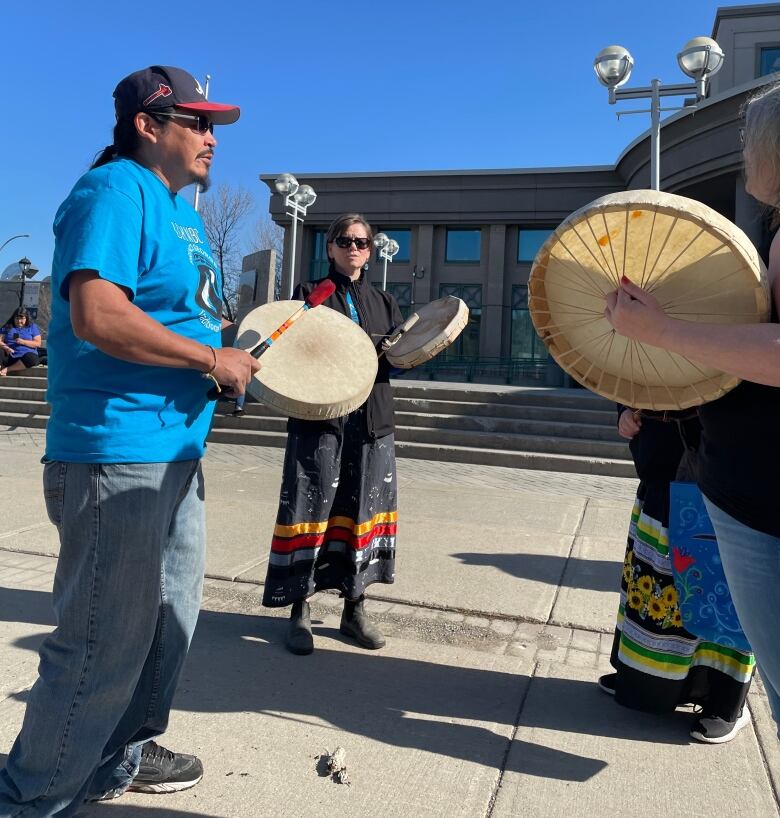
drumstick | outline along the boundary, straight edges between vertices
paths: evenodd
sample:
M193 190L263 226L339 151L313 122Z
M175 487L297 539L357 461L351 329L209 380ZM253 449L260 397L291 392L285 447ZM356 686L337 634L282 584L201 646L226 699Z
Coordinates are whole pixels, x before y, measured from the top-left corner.
M258 359L305 311L319 305L331 295L335 292L336 286L334 282L330 279L325 279L307 296L303 305L265 340L253 348L248 350L249 354Z
M259 359L268 348L306 311L321 304L335 292L336 284L330 279L326 279L317 285L305 299L303 305L266 339L248 351L254 358ZM207 396L210 400L215 400L221 391L220 387L214 386L208 391Z
M390 334L386 338L383 342L383 348L378 357L380 358L387 352L390 347L400 340L401 336L415 325L419 320L419 314L415 312L401 325Z

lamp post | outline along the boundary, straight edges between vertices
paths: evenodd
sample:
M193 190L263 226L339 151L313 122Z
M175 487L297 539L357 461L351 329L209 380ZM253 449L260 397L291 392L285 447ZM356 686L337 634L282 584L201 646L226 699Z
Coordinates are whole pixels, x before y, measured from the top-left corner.
M289 269L289 277L290 277L288 298L292 298L294 283L295 251L296 247L298 220L302 223L307 213L307 209L316 201L317 195L312 187L308 185L299 185L298 181L292 174L284 173L277 178L274 183L276 191L280 194L285 196L284 203L287 213L292 219L292 227Z
M20 308L24 306L24 296L27 277L32 277L39 272L38 268L33 267L31 261L26 257L24 257L18 262L21 274L21 284L19 302L19 306Z
M393 258L399 251L400 247L397 241L389 237L384 233L378 233L373 240L373 244L379 251L379 256L383 261L383 270L382 289L387 290L387 265L388 261L392 262Z
M16 239L26 237L30 237L30 234L17 234L4 241L2 245L0 245L0 251L8 244L12 241Z
M634 64L631 54L622 46L608 46L599 52L594 61L594 70L600 83L609 89L609 104L615 104L618 100L650 98L650 108L621 112L617 114L651 113L651 123L650 188L660 190L660 115L662 111L680 110L680 107L662 108L660 100L662 96L678 96L694 93L696 99L686 100L683 107L693 107L706 96L707 82L723 66L724 54L715 40L707 37L696 37L685 44L677 56L678 65L685 74L693 79L693 83L668 84L662 87L660 80L654 78L649 86L630 89L621 87L628 81Z

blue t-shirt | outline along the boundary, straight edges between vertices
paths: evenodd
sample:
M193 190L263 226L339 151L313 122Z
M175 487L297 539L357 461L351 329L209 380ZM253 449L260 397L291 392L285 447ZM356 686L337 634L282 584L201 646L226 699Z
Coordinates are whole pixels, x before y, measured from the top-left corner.
M12 349L11 356L14 359L18 359L28 353L38 354L37 348L33 348L25 345L17 343L17 339L32 340L42 333L35 323L20 327L17 327L12 324L4 327L0 330L0 334L4 339L4 343Z
M52 269L52 312L47 342L49 373L47 398L52 408L47 430L46 456L54 461L111 463L166 462L199 458L203 454L215 404L206 397L211 383L196 370L133 364L108 355L74 335L70 319L68 292L70 273L81 269L96 270L102 278L124 287L135 305L173 332L216 348L221 346L221 278L211 254L201 218L189 203L171 191L152 171L124 157L88 172L80 179L58 211L54 222L55 248Z

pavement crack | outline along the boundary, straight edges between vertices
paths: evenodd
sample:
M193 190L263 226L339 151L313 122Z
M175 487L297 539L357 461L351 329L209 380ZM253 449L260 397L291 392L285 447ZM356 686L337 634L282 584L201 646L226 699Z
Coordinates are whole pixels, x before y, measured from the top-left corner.
M563 580L566 575L578 537L582 528L584 520L590 501L591 497L586 497L583 507L572 537L571 545L568 552L556 587L554 592L547 619L545 624L550 625L557 602L563 586Z
M521 717L524 709L525 703L529 695L532 683L536 675L539 663L535 661L529 676L522 696L519 703L515 718L512 732L507 742L506 750L500 766L498 775L494 786L491 795L485 815L485 818L492 818L494 813L499 793L502 786L509 758L513 744L517 737Z

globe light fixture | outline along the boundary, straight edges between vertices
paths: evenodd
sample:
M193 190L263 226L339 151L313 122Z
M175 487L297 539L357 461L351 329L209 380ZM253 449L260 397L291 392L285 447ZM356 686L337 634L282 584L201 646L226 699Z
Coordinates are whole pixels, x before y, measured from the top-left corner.
M374 246L379 250L379 256L383 261L383 272L382 289L386 291L387 265L388 261L392 262L393 256L399 252L400 246L396 240L389 237L384 233L379 232L373 239Z
M302 223L307 213L307 209L316 202L317 194L310 185L300 185L295 176L289 173L282 173L274 180L274 187L278 194L284 196L284 205L288 214L292 220L291 238L289 254L289 287L288 298L292 298L295 280L295 258L297 239L297 231L298 221Z
M724 55L716 41L708 37L696 37L686 43L677 56L679 68L696 82L662 85L659 79L653 79L649 86L637 88L623 88L630 76L634 63L631 54L622 46L607 46L596 55L593 66L599 82L608 88L610 104L615 104L618 100L650 98L650 109L620 112L626 114L651 113L650 142L650 188L660 190L660 115L662 111L693 107L706 96L708 80L723 66ZM684 106L661 108L661 96L683 96L695 93L695 99L685 101Z
M614 45L602 49L597 55L594 61L594 70L600 83L607 87L611 92L626 83L630 77L634 62L630 52L622 46Z
M283 195L294 194L296 193L299 187L297 179L291 173L284 173L275 179L274 185L277 192Z
M695 80L699 88L697 95L700 99L706 95L706 81L723 67L724 53L714 39L702 36L691 39L683 47L677 56L678 65L685 74Z

